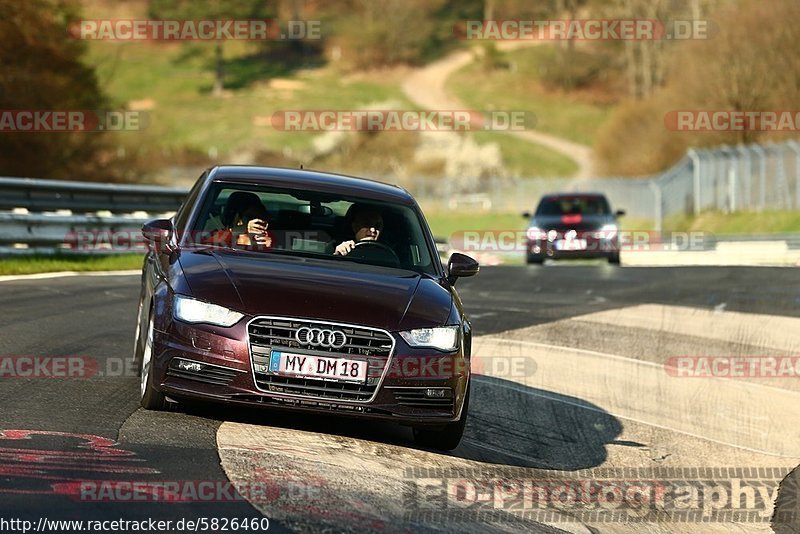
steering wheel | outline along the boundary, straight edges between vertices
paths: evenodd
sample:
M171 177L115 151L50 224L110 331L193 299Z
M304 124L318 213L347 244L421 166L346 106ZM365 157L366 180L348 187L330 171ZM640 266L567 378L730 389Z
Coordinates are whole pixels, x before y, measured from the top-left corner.
M382 265L394 267L399 267L400 262L399 258L393 249L386 244L376 241L360 241L356 243L354 249L346 256L355 259L365 260L378 263Z

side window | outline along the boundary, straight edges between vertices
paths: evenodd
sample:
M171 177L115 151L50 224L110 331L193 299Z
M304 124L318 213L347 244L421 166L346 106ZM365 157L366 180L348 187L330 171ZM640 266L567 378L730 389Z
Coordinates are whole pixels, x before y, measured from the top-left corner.
M193 207L195 205L198 196L206 177L207 172L206 170L198 179L194 186L191 190L178 211L175 216L175 226L179 237L182 237L185 231L187 223Z
M222 229L226 226L223 223L223 211L226 201L235 190L227 189L213 188L209 194L207 199L198 215L196 228L204 232L211 232Z

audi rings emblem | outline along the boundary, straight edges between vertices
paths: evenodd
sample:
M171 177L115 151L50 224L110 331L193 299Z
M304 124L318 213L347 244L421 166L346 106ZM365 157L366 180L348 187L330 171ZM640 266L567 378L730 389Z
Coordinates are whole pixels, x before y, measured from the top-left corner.
M339 349L343 347L347 341L346 335L342 331L305 327L301 327L296 331L295 336L296 341L302 345L306 345L314 347L319 347Z

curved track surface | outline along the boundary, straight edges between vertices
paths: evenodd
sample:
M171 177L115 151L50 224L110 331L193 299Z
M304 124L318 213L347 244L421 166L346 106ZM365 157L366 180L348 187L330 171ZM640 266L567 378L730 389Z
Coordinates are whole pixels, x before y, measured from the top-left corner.
M473 349L475 377L471 411L463 444L450 454L418 449L406 428L335 418L193 406L159 414L137 408L138 381L125 363L131 356L138 276L84 276L0 282L0 357L1 517L65 519L127 519L269 518L273 531L366 531L703 532L796 532L792 517L769 524L776 499L781 512L797 510L797 478L792 470L800 461L798 433L800 388L797 378L684 378L664 366L675 357L792 356L800 349L800 293L794 269L744 268L613 268L604 264L485 268L478 277L458 283L477 336ZM630 506L620 515L603 515L597 501L538 504L514 498L513 483L551 488L606 480L624 485L654 481L671 488L680 480L689 485L718 484L732 492L731 484L752 484L753 513L735 516L732 501L696 500L697 514L662 515L637 524ZM29 378L17 363L33 356L41 361L60 358L84 366L65 377Z

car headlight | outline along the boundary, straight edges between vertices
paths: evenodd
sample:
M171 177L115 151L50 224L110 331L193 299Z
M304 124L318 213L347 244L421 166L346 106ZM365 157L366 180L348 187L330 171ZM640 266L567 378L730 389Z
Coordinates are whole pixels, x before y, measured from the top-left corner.
M616 235L618 231L618 226L612 223L610 224L606 224L601 227L599 231L595 233L595 237L601 239L613 239Z
M527 238L533 241L540 240L544 240L546 237L546 235L540 227L532 226L527 229L526 234Z
M454 325L434 328L423 328L400 332L401 337L412 347L429 347L444 351L450 351L455 349L458 345L458 333L459 327Z
M221 306L207 303L180 295L176 295L174 299L174 316L179 320L191 323L206 323L226 327L230 327L244 317L244 315Z

